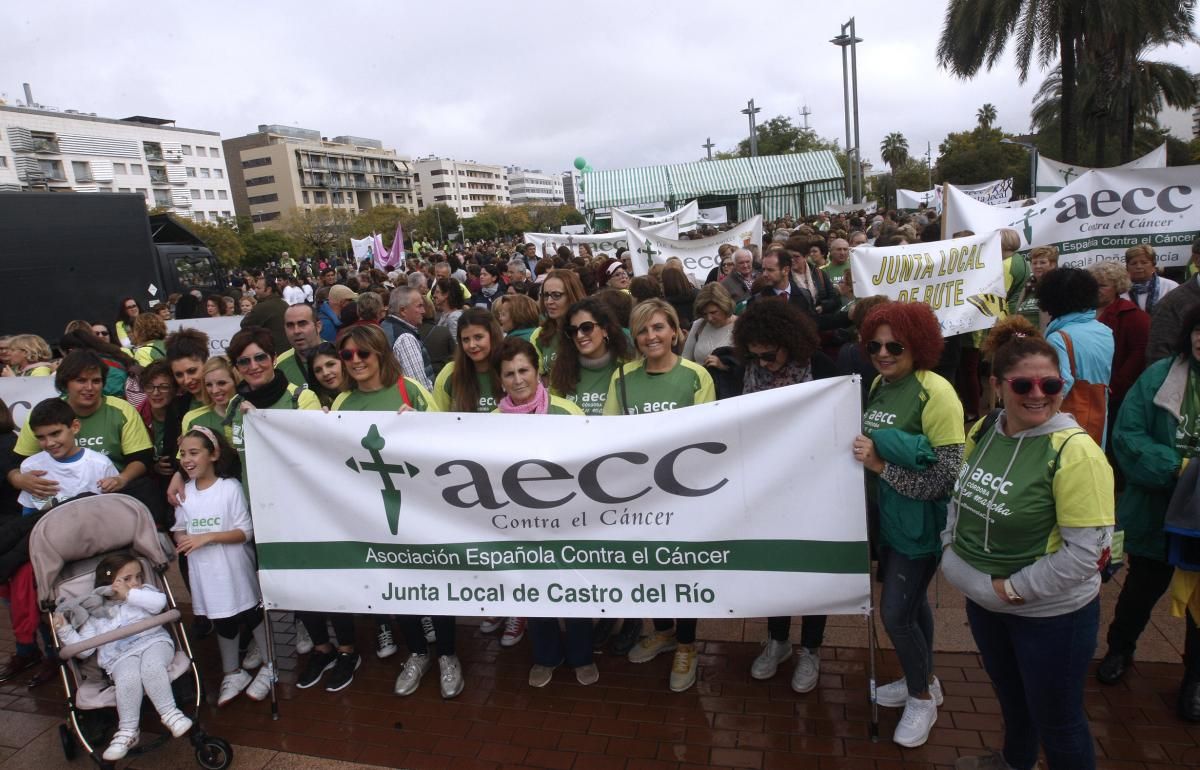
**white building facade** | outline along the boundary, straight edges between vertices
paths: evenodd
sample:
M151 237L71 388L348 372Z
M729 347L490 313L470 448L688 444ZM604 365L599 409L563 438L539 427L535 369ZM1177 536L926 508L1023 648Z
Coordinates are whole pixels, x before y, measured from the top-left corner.
M423 210L438 204L443 204L453 209L460 218L471 218L486 205L506 206L512 204L505 168L501 166L433 157L426 157L413 160L413 186L416 192L418 210Z
M530 170L517 167L510 167L506 169L511 200L512 205L534 204L559 206L565 203L563 180L561 176L543 173L539 170Z
M234 205L219 132L175 127L170 120L138 116L118 120L71 112L0 105L0 190L39 190L93 193L118 192L141 193L150 208L159 208L195 221L213 222L234 216Z

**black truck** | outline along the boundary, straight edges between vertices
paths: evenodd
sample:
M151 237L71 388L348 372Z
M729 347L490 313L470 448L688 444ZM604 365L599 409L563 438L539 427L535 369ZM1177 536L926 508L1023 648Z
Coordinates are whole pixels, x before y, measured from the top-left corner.
M108 193L0 192L0 334L35 333L54 344L70 320L114 322L121 298L132 295L144 309L152 298L165 301L169 294L196 288L207 294L224 289L224 272L203 241L165 215L148 216L142 194Z

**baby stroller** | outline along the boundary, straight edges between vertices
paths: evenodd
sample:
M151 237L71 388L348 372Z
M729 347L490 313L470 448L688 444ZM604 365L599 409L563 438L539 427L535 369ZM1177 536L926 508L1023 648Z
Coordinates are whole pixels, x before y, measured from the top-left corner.
M201 698L200 679L175 601L165 577L172 550L165 549L148 508L131 496L116 494L80 496L45 513L31 531L29 550L37 584L39 604L49 615L60 601L74 599L92 592L95 567L104 556L115 551L129 551L141 560L145 583L165 593L167 605L161 614L75 644L62 645L57 633L52 634L69 711L67 723L59 728L64 755L71 761L80 744L102 768L114 767L100 757L116 726L116 690L93 656L79 659L78 654L107 642L126 637L155 626L167 626L177 651L168 669L178 707L195 722L188 735L197 761L202 767L220 770L232 764L233 750L227 741L205 734L197 719ZM165 744L169 734L152 741L144 741L130 753L130 757Z

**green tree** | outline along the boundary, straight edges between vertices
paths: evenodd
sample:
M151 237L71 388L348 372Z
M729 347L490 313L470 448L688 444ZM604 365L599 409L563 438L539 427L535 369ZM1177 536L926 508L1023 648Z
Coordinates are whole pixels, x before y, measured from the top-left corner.
M361 213L353 220L350 230L352 238L362 238L377 232L383 236L386 245L389 249L398 223L402 225L406 233L410 230L416 220L416 216L407 210L393 205L377 205Z
M302 251L291 238L281 230L269 229L263 229L256 231L247 228L239 231L239 237L245 249L245 255L242 263L246 266L261 266L278 259L280 254L285 251L291 254L299 256Z
M994 105L990 103L985 103L977 112L977 120L980 127L989 130L997 119L997 111Z
M1078 162L1078 139L1076 132L1075 96L1077 48L1082 36L1084 0L950 0L937 50L937 62L957 77L971 79L983 68L990 70L1000 61L1010 37L1016 37L1015 55L1019 82L1026 82L1036 50L1038 66L1045 68L1058 56L1063 82L1060 98L1062 119L1060 129L1063 160L1070 163Z
M413 237L423 240L441 243L445 239L457 232L459 221L457 214L447 205L439 203L425 209L418 214L413 226Z
M1001 144L1004 134L1000 129L976 127L972 130L951 133L939 144L939 155L934 171L935 183L948 182L962 185L979 183L1013 177L1015 190L1026 190L1029 185L1029 153L1019 145Z
M346 253L349 249L348 241L353 217L348 211L325 206L307 210L296 208L284 216L282 231L294 241L307 256L318 257L327 256L332 252Z
M887 205L892 206L896 204L896 189L923 190L928 189L929 181L929 170L924 162L910 158L906 159L890 172L876 176L873 180L874 188L873 193Z
M794 125L789 117L781 115L756 125L756 132L759 155L775 155L838 149L837 143L822 139L814 130ZM734 150L716 153L715 158L724 159L739 157L750 157L750 144L748 137L739 143Z
M880 145L881 159L891 168L893 173L908 160L908 143L905 137L899 132L892 132L887 135Z
M237 231L233 228L232 223L226 224L201 223L183 219L172 215L172 219L202 240L222 265L226 267L235 267L241 264L246 254L246 250Z

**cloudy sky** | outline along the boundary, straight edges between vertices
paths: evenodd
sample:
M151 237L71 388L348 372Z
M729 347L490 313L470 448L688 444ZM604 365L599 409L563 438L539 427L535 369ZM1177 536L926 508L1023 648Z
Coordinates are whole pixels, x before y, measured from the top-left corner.
M172 118L181 126L218 130L225 138L252 132L262 122L317 128L326 136L348 134L378 138L399 152L562 171L580 154L598 169L696 160L707 136L721 149L732 148L748 131L740 111L750 97L761 107L760 120L784 113L798 122L803 104L810 110L809 123L825 138L844 137L841 54L829 41L853 13L858 18L861 139L865 157L878 163L879 143L888 132L901 131L916 156L954 130L968 128L983 102L995 103L1004 130L1027 131L1030 103L1042 74L1019 86L1010 60L970 82L958 81L937 68L934 56L945 5L937 0L916 5L869 1L832 4L773 0L742 4L696 0L685 3L538 0L371 3L323 2L86 3L76 0L68 13L61 3L4 3L1 8L0 91L11 105L22 98L21 83L30 82L37 103L116 117L138 114ZM1200 70L1200 48L1158 51L1154 56ZM1189 125L1185 115L1170 119L1182 133Z

